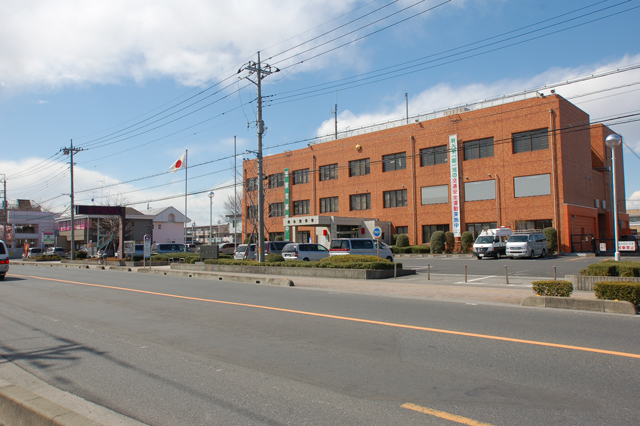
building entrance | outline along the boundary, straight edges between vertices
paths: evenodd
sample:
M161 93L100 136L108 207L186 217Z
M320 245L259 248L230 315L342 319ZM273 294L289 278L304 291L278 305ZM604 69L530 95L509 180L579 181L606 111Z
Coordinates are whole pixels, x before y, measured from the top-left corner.
M337 238L356 238L358 237L358 233L359 227L355 226L347 225L337 225Z

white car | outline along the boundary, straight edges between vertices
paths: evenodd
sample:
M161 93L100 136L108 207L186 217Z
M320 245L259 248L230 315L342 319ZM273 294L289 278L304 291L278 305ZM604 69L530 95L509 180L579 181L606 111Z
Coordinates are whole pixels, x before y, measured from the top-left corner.
M5 241L0 240L0 280L3 280L8 272L9 268L9 259L8 250L4 242Z
M232 243L220 243L218 246L218 252L221 254L234 255L236 248L236 244Z
M248 245L246 244L238 245L234 254L234 260L256 259L256 244L252 244Z
M508 239L506 247L506 255L511 258L522 257L527 257L532 259L537 256L545 257L547 252L547 242L545 234L541 233L533 233L529 234L517 234L513 235Z
M356 255L373 255L394 262L394 257L390 247L384 243L378 241L374 239L354 238L346 238L342 239L335 239L330 242L330 256L341 255L347 255L351 254ZM379 252L377 247L379 244Z
M329 250L324 246L320 244L310 243L289 243L283 247L281 254L285 260L317 261L330 256Z

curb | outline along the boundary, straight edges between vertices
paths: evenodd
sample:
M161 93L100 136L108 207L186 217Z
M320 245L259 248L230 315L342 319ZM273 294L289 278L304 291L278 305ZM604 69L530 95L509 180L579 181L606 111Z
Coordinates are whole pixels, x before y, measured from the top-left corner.
M0 379L0 424L5 424L11 426L100 426L101 424L81 415L25 389Z
M262 277L243 275L220 274L207 272L190 271L168 270L145 269L141 268L136 272L151 274L175 276L202 279L221 280L248 283L253 284L263 284L290 287L295 285L292 280L288 278L274 277Z
M631 315L637 315L638 311L635 305L627 301L601 300L603 299L591 300L566 297L548 296L530 296L522 299L521 306L551 308L575 310L580 310Z

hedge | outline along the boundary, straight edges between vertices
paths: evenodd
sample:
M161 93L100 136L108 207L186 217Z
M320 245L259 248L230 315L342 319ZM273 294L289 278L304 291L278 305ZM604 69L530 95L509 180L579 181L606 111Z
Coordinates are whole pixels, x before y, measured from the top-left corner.
M640 283L626 282L615 282L605 281L603 282L598 282L594 284L595 295L597 299L614 300L621 300L630 302L640 307Z
M544 281L533 281L532 284L533 291L539 296L552 296L569 297L573 291L573 285L571 282L563 280L546 280Z
M237 260L215 259L205 259L204 264L225 265L262 266L281 267L325 268L350 269L389 270L394 269L394 263L382 258L379 261L376 256L354 255L343 255L341 256L333 256L317 261L311 261L291 260L260 263L254 260ZM402 270L402 264L398 263L397 267Z
M411 253L430 253L430 247L428 246L421 245L417 246L412 246L410 247L411 251Z
M36 260L49 261L56 261L64 259L61 256L57 255L42 255L40 256L36 256L35 258Z
M617 262L612 260L607 260L595 264L589 265L586 269L581 271L581 275L594 276L609 276L632 277L640 277L640 262L626 261L621 261Z

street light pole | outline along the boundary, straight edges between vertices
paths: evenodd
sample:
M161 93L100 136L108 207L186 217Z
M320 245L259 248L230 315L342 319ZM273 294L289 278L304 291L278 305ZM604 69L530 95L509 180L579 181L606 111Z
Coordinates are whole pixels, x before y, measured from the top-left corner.
M210 225L209 242L210 246L212 243L212 201L214 196L214 192L212 191L211 190L208 194L208 195L210 199Z
M613 198L614 229L614 238L615 250L614 261L620 261L620 255L618 245L618 218L616 188L616 171L615 148L621 144L621 137L616 134L612 134L607 137L605 142L607 146L611 148L612 168L612 176Z

